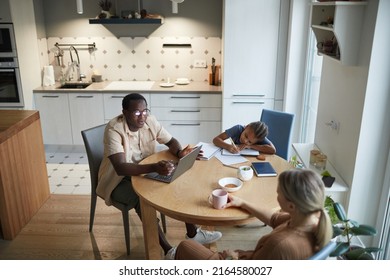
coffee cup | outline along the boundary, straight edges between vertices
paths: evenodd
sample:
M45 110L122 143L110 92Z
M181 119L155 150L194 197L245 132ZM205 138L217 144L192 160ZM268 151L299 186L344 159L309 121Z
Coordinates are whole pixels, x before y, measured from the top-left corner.
M249 181L253 176L253 169L249 166L240 166L237 172L238 178L244 181Z
M214 189L209 197L209 201L215 209L221 209L227 204L228 198L228 193L225 191L221 189Z

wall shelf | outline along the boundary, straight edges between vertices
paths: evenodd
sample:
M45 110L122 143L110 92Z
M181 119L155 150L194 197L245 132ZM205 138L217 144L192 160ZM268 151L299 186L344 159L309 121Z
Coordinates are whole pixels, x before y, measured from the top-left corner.
M319 55L327 56L340 62L344 65L357 65L359 60L360 35L364 18L365 7L368 3L364 1L333 1L331 2L315 2L311 3L312 7L311 24L312 29L318 42L323 42L331 40L334 42L334 49L331 55L319 51Z
M159 18L148 18L138 19L130 18L132 19L120 18L112 18L106 19L108 18L105 18L101 19L89 19L89 23L92 24L161 24L163 23L163 19Z
M304 166L304 168L308 168L314 171L318 174L321 174L323 171L318 170L317 168L310 164L310 150L315 149L320 150L315 144L311 143L293 143L292 146L297 156ZM326 192L347 192L349 189L348 185L345 182L337 172L330 162L328 161L326 166L326 170L328 170L330 174L336 178L336 179L331 188L326 188Z

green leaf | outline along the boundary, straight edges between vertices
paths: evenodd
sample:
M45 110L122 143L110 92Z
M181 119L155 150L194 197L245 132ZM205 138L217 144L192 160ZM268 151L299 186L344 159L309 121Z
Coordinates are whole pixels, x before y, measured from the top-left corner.
M365 251L372 253L373 252L378 252L383 250L381 248L373 247L367 247L366 246Z
M376 235L377 232L376 229L371 226L365 225L360 225L357 227L352 227L350 230L351 233L355 235L362 235L371 236Z
M349 244L344 242L337 242L337 244L335 250L329 255L332 257L336 257L342 255L348 251L349 249Z
M367 259L373 259L373 256L366 252L365 248L357 248L350 251L345 254L346 258L350 260Z
M333 234L334 238L336 236L342 235L344 231L344 230L337 226L333 226Z
M336 202L335 202L333 206L336 214L338 218L342 221L346 221L348 220L347 216L343 207L340 203Z
M320 174L323 176L328 177L332 177L332 175L328 172L330 171L326 170Z

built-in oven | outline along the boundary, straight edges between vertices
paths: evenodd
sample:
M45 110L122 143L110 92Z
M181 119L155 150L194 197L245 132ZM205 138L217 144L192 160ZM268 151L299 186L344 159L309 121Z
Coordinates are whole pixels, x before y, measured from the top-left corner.
M0 23L0 57L17 57L17 53L13 25L12 23Z
M20 73L17 58L13 57L0 57L0 107L23 107L24 105L20 75Z

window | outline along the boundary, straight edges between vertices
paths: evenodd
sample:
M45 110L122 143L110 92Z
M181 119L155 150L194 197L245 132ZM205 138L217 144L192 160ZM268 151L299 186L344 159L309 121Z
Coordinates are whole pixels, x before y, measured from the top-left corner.
M301 136L300 142L307 143L314 143L315 132L317 113L319 94L321 75L322 66L322 62L323 58L317 54L316 41L313 31L309 33L309 39L307 61L307 68L305 80L305 91L303 97L303 112L301 132L300 134Z

